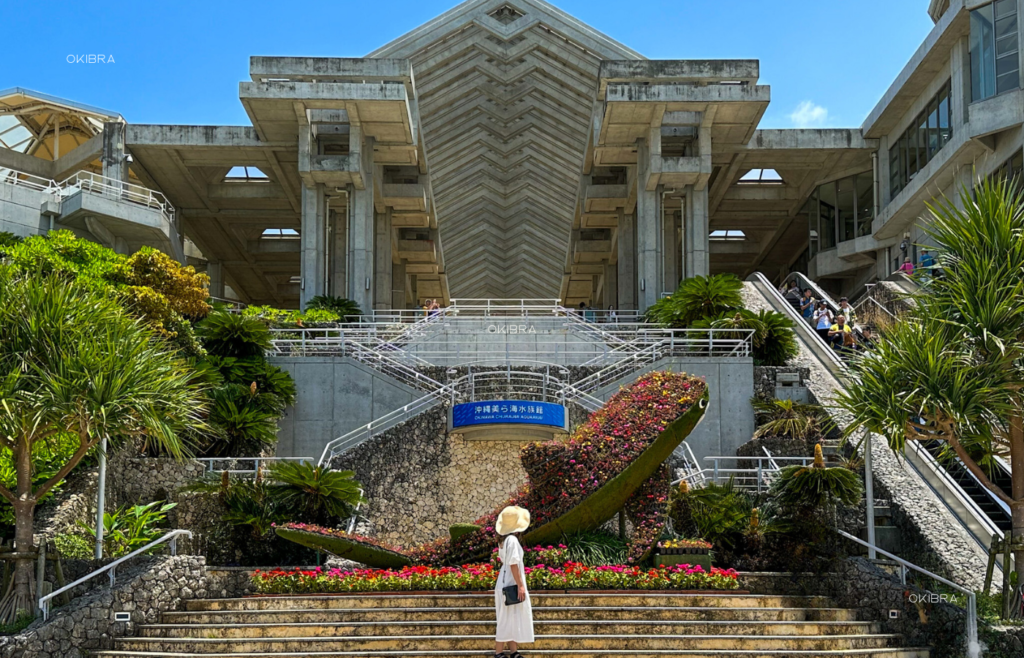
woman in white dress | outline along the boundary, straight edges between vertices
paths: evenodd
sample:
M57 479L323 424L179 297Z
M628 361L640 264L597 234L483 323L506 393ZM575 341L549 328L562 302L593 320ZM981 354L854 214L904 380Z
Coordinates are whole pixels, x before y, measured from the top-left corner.
M497 624L495 658L503 657L506 643L512 652L508 658L523 658L518 651L518 643L532 643L534 639L532 611L529 593L526 586L523 556L524 552L517 535L528 528L530 521L529 511L519 507L511 506L502 510L495 524L495 530L502 538L499 548L499 559L502 565L497 580L495 590L495 603ZM511 605L505 603L503 588L512 585L516 585L519 603Z

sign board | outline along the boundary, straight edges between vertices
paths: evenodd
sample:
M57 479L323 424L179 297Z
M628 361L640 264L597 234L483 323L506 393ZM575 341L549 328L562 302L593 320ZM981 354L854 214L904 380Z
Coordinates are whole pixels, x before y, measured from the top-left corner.
M567 415L565 406L551 403L517 400L493 400L459 404L452 408L450 429L455 429L480 425L520 424L549 426L563 429L567 427Z

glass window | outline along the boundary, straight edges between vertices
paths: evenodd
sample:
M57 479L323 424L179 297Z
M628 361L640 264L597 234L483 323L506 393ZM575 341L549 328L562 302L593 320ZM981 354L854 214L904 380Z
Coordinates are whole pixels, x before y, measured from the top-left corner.
M835 182L822 185L819 189L819 228L820 234L819 241L820 249L825 250L836 246L836 223L837 211Z
M940 94L938 101L938 110L939 142L940 148L948 142L951 136L950 104L949 99L950 92L949 87L944 87Z
M1017 0L997 0L992 3L971 11L970 34L972 89L972 99L976 101L1019 88L1020 84L1018 51L1019 51Z
M861 237L871 234L871 227L874 211L874 193L873 172L869 171L856 175L857 219L857 231L856 236Z
M929 160L932 154L929 150L928 114L927 110L917 117L918 131L918 169L922 170Z
M979 100L994 96L995 90L994 20L992 4L971 11L970 22L970 36L972 100Z
M896 196L899 192L901 188L900 162L900 155L899 144L890 149L889 154L890 180L890 198Z
M840 228L839 241L846 241L855 238L855 210L856 204L855 199L854 178L852 177L837 180L837 196L838 224Z
M919 168L918 159L918 133L917 126L915 123L907 132L908 163L907 172L907 181L912 180L916 175Z
M935 155L940 147L938 123L938 96L930 101L927 114L928 146L929 159Z

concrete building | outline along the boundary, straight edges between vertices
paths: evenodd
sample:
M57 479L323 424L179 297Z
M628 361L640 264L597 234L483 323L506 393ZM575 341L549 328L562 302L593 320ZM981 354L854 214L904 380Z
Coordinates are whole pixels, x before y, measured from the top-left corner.
M917 224L928 198L997 171L1020 171L1024 98L1019 71L1022 0L932 0L927 8L936 26L859 129L765 130L757 127L772 97L756 60L650 60L541 0L470 0L362 58L251 57L249 79L238 86L251 126L137 125L107 111L16 88L0 94L0 228L23 236L65 226L122 251L150 243L209 272L213 296L296 308L318 293L350 297L364 309L413 307L430 298L561 298L563 305L644 309L687 276L728 271L744 276L759 269L775 280L792 270L804 271L832 291L845 293L894 270L904 257L916 258Z

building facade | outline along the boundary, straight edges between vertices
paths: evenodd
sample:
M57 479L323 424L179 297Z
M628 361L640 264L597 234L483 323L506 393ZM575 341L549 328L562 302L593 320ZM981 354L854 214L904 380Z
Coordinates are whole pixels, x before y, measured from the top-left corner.
M210 273L212 295L288 308L323 294L352 298L364 309L417 307L427 299L475 298L560 299L564 305L643 310L689 275L762 271L776 282L793 269L807 273L833 292L846 293L892 272L906 256L916 260L926 202L984 175L1020 172L1024 104L1019 43L1024 0L933 0L927 8L936 25L859 129L759 129L759 123L772 98L756 60L650 60L541 0L470 0L362 58L253 57L238 94L251 126L140 125L127 122L117 114L19 88L0 92L0 230L25 236L65 227L124 252L149 243Z

